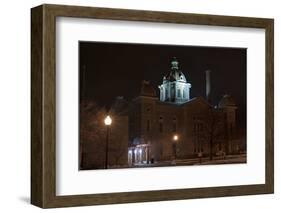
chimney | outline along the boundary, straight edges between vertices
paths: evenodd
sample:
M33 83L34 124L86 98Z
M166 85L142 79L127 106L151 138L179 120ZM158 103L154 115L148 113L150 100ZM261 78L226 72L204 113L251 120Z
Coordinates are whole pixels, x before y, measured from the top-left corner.
M210 104L211 100L210 100L211 98L211 70L206 70L206 99Z

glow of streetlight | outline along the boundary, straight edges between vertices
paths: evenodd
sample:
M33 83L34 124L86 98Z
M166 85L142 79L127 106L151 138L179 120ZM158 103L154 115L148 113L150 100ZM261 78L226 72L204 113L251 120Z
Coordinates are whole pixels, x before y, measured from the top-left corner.
M105 119L104 121L105 125L109 126L110 124L111 126L112 121L111 117L108 115Z
M173 138L174 141L177 141L178 139L178 135L174 135Z

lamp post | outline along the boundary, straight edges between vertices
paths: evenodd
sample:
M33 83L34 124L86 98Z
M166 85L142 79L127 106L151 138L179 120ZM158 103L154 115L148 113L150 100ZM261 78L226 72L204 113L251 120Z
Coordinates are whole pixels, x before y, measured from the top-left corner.
M177 153L177 149L176 145L177 147L177 142L179 138L177 134L176 133L173 137L173 143L174 157L175 162L177 158L177 154L176 151Z
M108 151L109 135L109 129L112 122L112 120L110 116L108 114L104 120L104 122L106 126L107 130L105 131L107 131L106 135L106 139L105 154L105 169L109 168L108 167Z

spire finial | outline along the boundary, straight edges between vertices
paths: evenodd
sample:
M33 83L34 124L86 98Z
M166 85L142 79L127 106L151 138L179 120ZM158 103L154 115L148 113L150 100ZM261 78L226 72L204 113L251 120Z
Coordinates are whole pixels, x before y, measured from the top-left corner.
M178 67L179 63L176 57L173 57L171 64L171 69L175 69L177 70L180 68Z

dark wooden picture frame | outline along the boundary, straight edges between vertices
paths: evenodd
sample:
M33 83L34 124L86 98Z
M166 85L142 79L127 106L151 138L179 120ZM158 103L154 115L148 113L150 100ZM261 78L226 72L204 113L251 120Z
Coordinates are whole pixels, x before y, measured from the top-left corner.
M32 112L31 123L31 204L44 208L122 203L155 201L213 197L261 194L274 193L274 187L274 88L274 19L239 17L162 12L118 9L101 8L55 5L42 5L31 9L31 112ZM200 188L147 191L138 191L130 192L59 196L56 195L56 83L56 70L55 66L56 62L56 17L67 17L101 19L152 22L220 26L258 28L265 29L265 40L266 48L265 53L266 69L266 118L265 122L266 126L265 147L265 184L242 185Z

